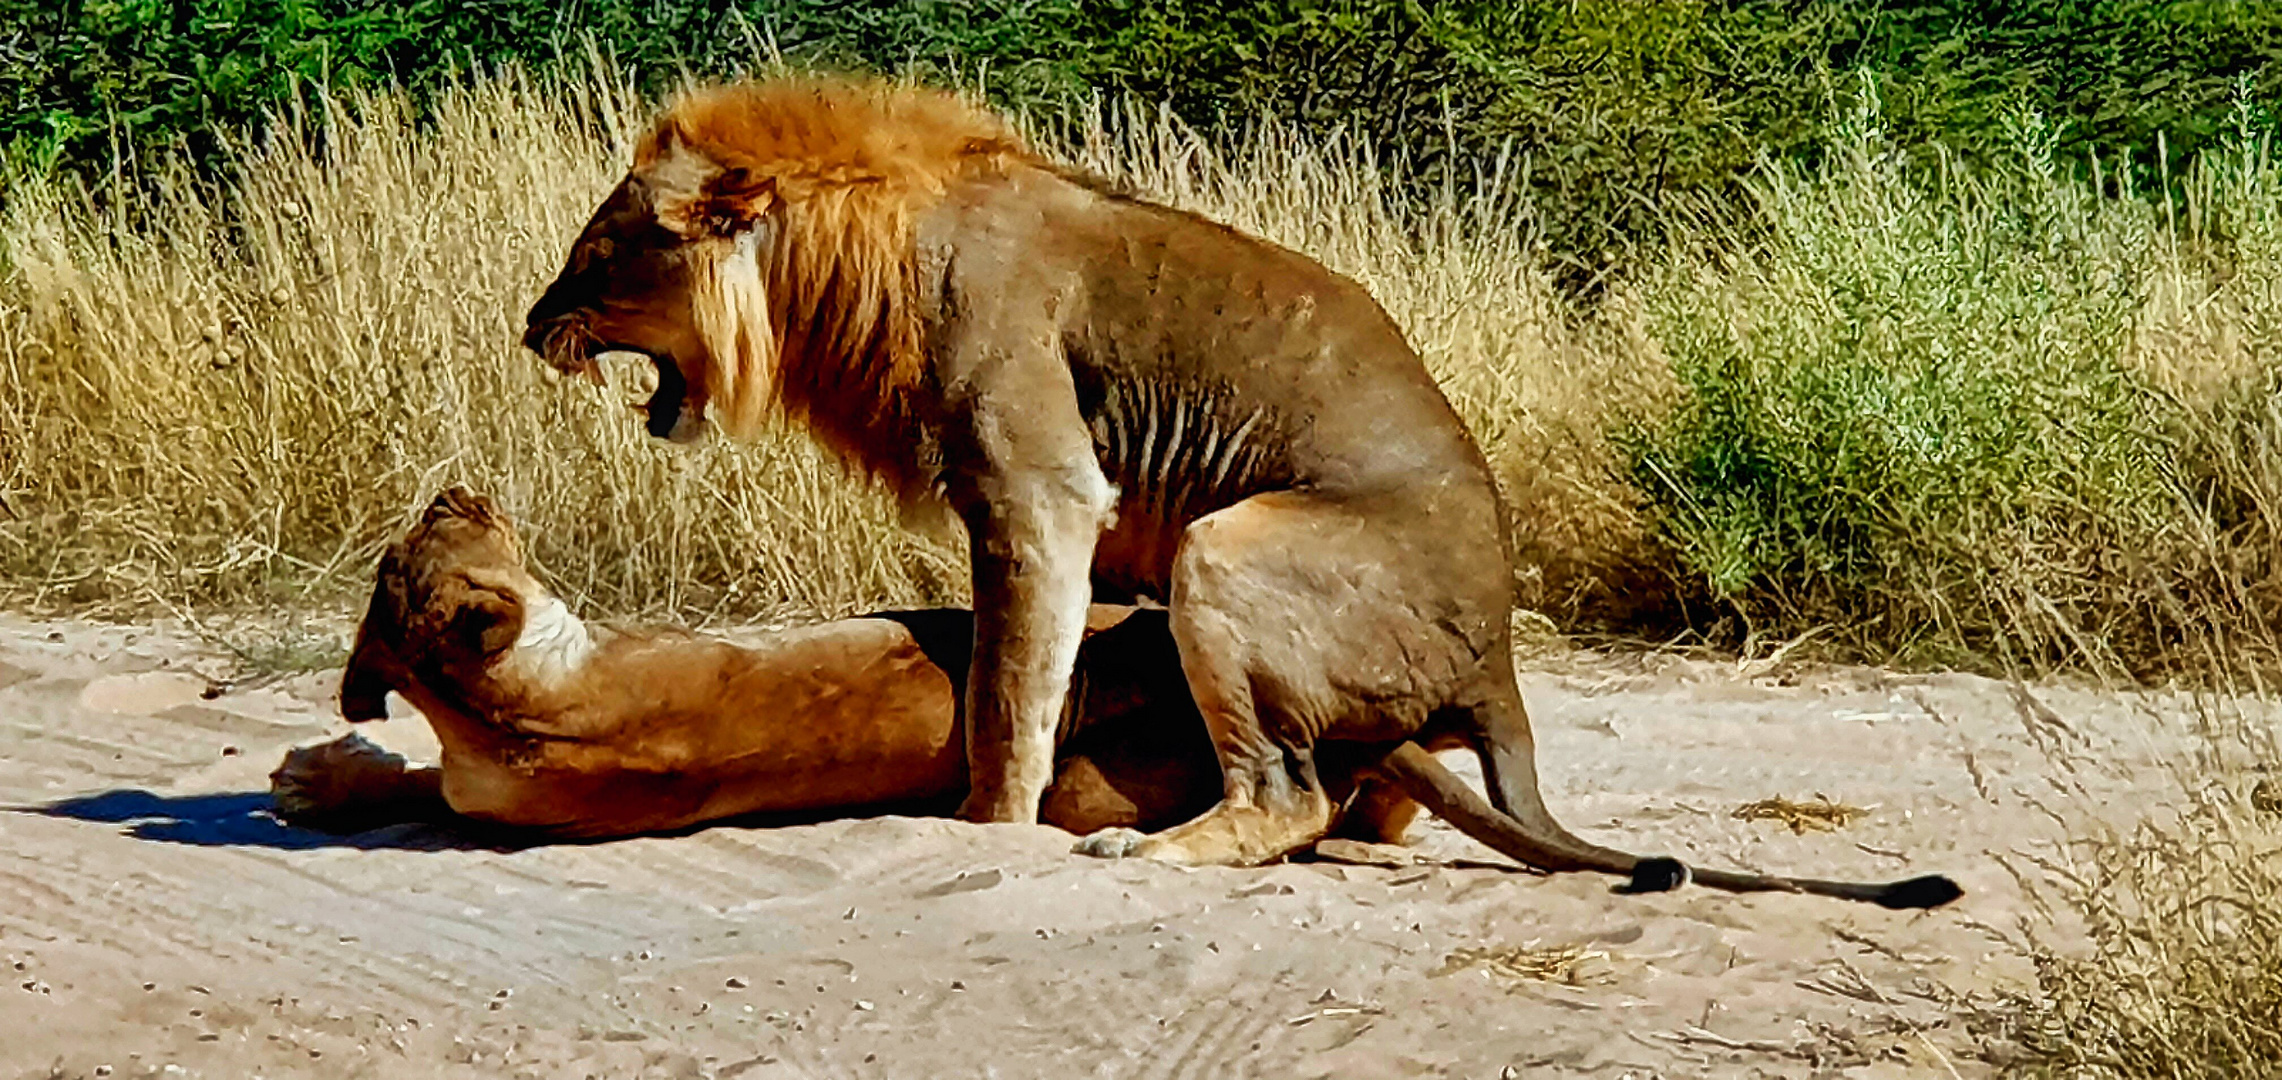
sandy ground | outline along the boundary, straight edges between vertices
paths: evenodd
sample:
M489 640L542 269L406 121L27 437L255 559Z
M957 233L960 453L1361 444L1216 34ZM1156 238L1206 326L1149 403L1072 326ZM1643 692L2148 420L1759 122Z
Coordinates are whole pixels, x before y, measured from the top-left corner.
M399 824L347 837L286 828L267 816L266 774L287 747L337 735L331 672L208 693L236 661L182 631L0 618L0 804L0 898L0 1077L1054 1077L1977 1076L1993 1069L1951 998L2025 982L2031 969L2004 941L2038 916L2000 856L2049 852L2071 814L2135 812L2166 797L2159 701L2042 685L2029 701L1999 681L1825 668L1770 674L1670 656L1574 654L1524 665L1549 798L1557 812L1594 839L1723 865L1880 879L1947 871L1969 891L1953 908L1916 915L1798 896L1611 895L1607 878L1514 873L1436 821L1419 830L1415 851L1440 862L1398 867L1306 862L1245 871L1084 860L1053 830L891 817L777 828L718 827L686 836L505 848L441 825ZM1731 815L1742 802L1819 793L1872 811L1840 831L1803 833ZM367 732L416 758L434 745L409 715ZM2058 794L2050 746L2101 763L2075 773L2089 799Z

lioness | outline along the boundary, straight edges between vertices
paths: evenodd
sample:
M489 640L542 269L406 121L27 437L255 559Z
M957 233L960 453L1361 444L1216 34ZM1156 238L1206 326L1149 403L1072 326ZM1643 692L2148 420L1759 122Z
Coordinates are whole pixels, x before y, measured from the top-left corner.
M964 520L971 541L976 624L964 708L971 789L960 812L979 821L1033 821L1053 771L1053 739L1092 599L1152 598L1166 605L1179 659L1224 773L1222 799L1202 816L1154 835L1111 829L1080 845L1090 853L1241 866L1274 859L1326 835L1337 806L1320 768L1327 747L1361 752L1414 781L1441 769L1422 748L1467 745L1480 756L1511 852L1542 868L1628 874L1632 890L1672 889L1690 879L1686 866L1589 843L1560 826L1539 797L1531 733L1508 648L1512 579L1506 517L1485 459L1399 329L1362 287L1302 256L1203 219L1121 193L1032 153L1003 121L942 92L836 80L788 79L694 90L665 111L637 146L631 168L571 245L565 268L528 312L525 344L562 370L599 378L598 353L640 352L657 367L646 429L671 440L753 431L773 406L910 498L938 492ZM1876 887L1697 872L1695 880L1732 889L1800 888L1900 905L1936 906L1960 894L1946 877Z
M388 803L440 798L462 816L565 836L611 836L666 830L741 814L886 805L921 807L964 794L966 781L955 684L965 673L972 618L962 610L896 612L781 631L748 645L667 630L626 631L584 623L529 573L512 523L482 496L457 487L438 495L412 529L385 553L342 680L339 705L350 722L383 719L391 690L419 709L442 745L441 769L412 771L358 739L295 750L272 778L279 805L291 817L355 816ZM1061 726L1061 774L1045 801L1045 819L1072 831L1176 822L1211 805L1217 765L1184 686L1160 612L1098 608L1084 652L1082 686ZM1361 836L1399 833L1409 815L1391 806Z

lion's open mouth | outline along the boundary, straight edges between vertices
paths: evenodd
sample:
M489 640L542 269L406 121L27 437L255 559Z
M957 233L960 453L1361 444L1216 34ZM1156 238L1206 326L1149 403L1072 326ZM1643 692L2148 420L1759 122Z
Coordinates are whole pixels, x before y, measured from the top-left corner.
M612 372L611 382L632 397L647 386L649 392L646 400L631 405L645 416L645 430L654 437L679 442L690 442L702 430L702 410L690 401L688 384L677 363L670 357L624 343L603 343L594 350L598 360L614 354L628 358L627 362L606 365Z
M640 407L646 416L645 427L650 435L663 439L673 438L687 406L687 384L678 364L671 359L652 354L647 357L656 371L656 387L646 403Z
M564 373L582 375L597 383L631 395L649 384L648 398L631 406L646 416L645 429L653 437L687 443L701 435L705 427L702 406L689 400L689 386L676 361L670 356L627 342L600 339L580 320L564 320L531 326L523 343ZM646 360L646 369L634 365ZM629 358L640 358L632 363L624 362Z

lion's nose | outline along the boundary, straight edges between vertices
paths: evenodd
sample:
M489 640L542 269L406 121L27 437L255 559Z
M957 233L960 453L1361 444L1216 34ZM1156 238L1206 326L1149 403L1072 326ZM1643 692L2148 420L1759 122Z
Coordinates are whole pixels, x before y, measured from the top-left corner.
M564 279L557 278L529 308L526 315L526 331L522 338L523 346L544 355L548 337L559 327L578 314L578 305L572 298L572 290L566 286Z

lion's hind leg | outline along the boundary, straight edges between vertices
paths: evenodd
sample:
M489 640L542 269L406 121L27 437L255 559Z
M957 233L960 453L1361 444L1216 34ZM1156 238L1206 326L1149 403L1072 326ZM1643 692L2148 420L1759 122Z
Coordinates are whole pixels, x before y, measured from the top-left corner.
M1223 775L1223 800L1200 816L1161 833L1144 834L1128 828L1108 828L1086 837L1075 850L1100 857L1138 856L1185 865L1257 865L1305 847L1325 835L1331 825L1334 806L1315 771L1306 745L1288 746L1269 736L1260 719L1239 628L1222 618L1185 619L1176 612L1173 623L1188 681L1212 739Z
M1335 798L1316 765L1318 739L1396 740L1412 735L1462 665L1446 655L1450 637L1417 617L1405 596L1433 586L1404 571L1399 542L1377 517L1325 496L1287 492L1254 497L1191 524L1174 561L1168 610L1183 670L1224 774L1222 801L1186 824L1146 837L1124 829L1088 837L1078 850L1106 857L1131 855L1185 864L1254 865L1299 851L1328 834L1336 812ZM1376 797L1363 811L1379 827L1400 831L1406 800Z

